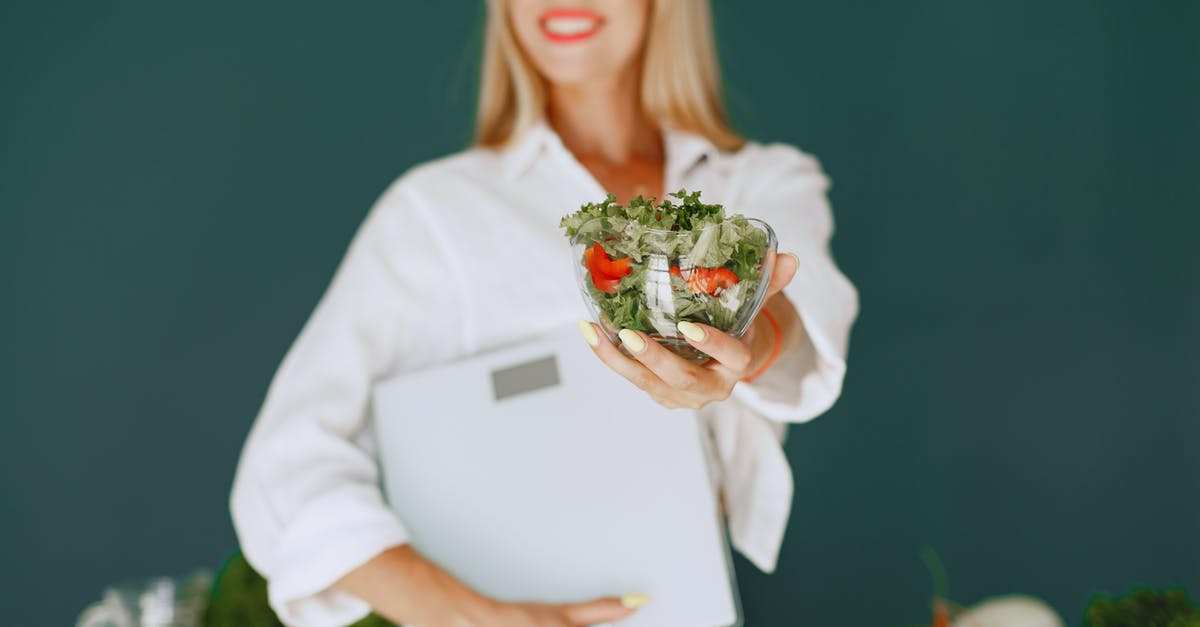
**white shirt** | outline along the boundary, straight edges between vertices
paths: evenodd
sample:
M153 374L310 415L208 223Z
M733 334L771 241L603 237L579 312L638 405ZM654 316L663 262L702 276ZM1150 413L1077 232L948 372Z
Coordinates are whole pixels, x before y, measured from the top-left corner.
M243 450L230 500L233 520L245 556L267 579L271 606L288 625L343 625L368 613L367 603L329 585L382 550L408 541L405 526L382 501L368 407L371 383L392 374L429 367L531 337L588 316L577 289L559 219L584 203L605 198L605 191L563 145L553 130L542 122L501 151L476 147L411 169L392 184L367 214L323 297L277 371ZM723 203L728 212L763 219L775 229L781 252L794 252L800 258L799 273L783 291L800 312L808 336L803 350L783 356L752 384L737 383L730 398L695 412L711 433L710 462L724 500L732 545L766 573L774 569L791 508L793 476L781 446L788 422L808 421L828 409L840 394L850 328L859 310L856 290L834 265L828 247L833 225L826 194L829 182L814 158L787 145L749 143L735 152L722 152L701 136L670 129L665 130L665 190L701 190L705 201Z

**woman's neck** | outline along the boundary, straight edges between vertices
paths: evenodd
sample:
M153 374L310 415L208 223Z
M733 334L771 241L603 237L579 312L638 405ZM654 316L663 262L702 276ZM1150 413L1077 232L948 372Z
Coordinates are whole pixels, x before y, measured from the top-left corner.
M644 115L638 97L638 77L633 73L625 72L608 83L590 84L583 86L548 85L548 121L562 139L565 146L574 154L615 164L625 163L633 159L646 160L661 160L663 155L662 144L658 128Z

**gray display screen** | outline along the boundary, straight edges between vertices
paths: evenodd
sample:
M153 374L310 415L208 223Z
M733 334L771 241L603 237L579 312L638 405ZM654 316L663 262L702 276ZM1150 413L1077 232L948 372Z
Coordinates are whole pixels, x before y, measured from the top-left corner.
M555 355L551 355L493 371L492 376L494 399L499 401L522 394L558 385L560 381L557 363Z

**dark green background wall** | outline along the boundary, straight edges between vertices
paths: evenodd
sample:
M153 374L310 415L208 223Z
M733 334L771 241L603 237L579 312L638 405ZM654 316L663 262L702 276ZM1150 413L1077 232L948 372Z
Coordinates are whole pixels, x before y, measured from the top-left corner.
M794 431L787 447L797 475L795 509L779 572L769 578L738 562L749 625L898 625L926 620L930 581L917 555L923 544L936 548L950 571L952 596L963 603L1017 590L1047 599L1074 624L1090 594L1139 584L1184 585L1200 595L1200 261L1200 2L922 1L898 3L718 2L715 10L732 111L740 128L755 138L789 141L819 155L834 181L838 258L863 295L843 400L827 415ZM275 368L325 286L354 229L380 190L408 166L458 149L470 138L480 4L361 0L350 2L125 2L7 3L0 11L0 318L2 348L0 466L0 614L6 624L66 624L111 581L218 566L235 545L225 501L239 448Z

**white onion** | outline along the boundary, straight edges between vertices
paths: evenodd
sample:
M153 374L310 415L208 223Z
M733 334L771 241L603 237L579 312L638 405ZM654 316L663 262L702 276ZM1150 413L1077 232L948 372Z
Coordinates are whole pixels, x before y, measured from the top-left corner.
M952 622L951 627L1063 627L1063 622L1055 612L1044 603L1034 598L1022 596L1009 596L990 599L964 611Z

